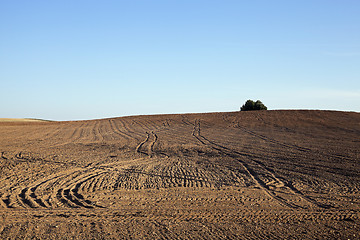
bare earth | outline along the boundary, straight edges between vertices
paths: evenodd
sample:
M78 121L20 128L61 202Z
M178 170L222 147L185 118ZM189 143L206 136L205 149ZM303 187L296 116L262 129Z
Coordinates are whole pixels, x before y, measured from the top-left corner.
M35 119L28 119L24 118L26 119L20 118L0 118L0 122L41 122L45 120Z
M258 111L250 112L141 116L74 122L0 121L0 238L23 239L141 239L145 238L156 239L360 239L360 113L322 111Z

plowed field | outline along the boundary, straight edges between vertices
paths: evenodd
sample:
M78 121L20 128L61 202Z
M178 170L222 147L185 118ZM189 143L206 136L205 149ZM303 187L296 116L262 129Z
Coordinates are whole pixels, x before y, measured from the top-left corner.
M360 116L359 112L305 111L268 111L192 114L140 116L84 121L54 122L0 122L0 238L23 239L43 238L58 239L226 239L360 239Z

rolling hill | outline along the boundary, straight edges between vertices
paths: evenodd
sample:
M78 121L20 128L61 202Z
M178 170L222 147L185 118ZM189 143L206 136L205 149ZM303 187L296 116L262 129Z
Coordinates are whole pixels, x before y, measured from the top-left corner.
M74 238L117 239L121 238L188 239L264 239L291 238L298 239L331 238L358 239L360 230L359 214L360 210L360 113L350 112L295 110L281 111L261 111L138 116L82 121L53 122L37 121L0 121L0 213L4 219L0 225L0 238Z

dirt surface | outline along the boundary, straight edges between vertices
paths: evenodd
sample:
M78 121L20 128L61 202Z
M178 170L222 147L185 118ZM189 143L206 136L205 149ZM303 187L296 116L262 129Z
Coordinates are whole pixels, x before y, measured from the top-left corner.
M26 118L25 118L0 118L0 122L42 122L47 120L36 119Z
M321 111L257 111L222 113L140 116L87 121L57 122L0 122L0 239L22 239L141 239L145 238L158 239L360 239L360 113Z

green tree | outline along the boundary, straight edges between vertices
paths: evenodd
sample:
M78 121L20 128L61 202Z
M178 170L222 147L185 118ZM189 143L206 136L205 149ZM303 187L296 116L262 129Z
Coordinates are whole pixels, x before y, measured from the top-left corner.
M259 100L258 99L255 103L253 100L247 100L243 106L242 106L240 110L243 111L260 110L267 110L267 107Z
M267 107L259 100L257 100L254 105L254 110L267 110Z

